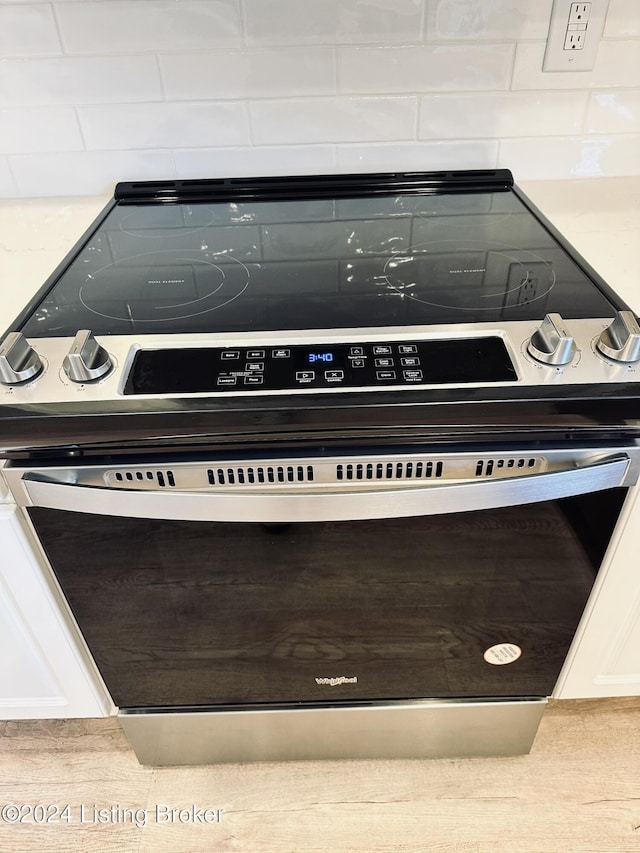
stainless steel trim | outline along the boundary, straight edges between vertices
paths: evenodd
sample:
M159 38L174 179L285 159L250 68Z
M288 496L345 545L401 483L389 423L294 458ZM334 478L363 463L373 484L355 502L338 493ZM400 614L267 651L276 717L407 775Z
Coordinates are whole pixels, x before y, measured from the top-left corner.
M296 492L375 490L416 486L434 483L472 482L528 476L549 471L570 470L612 454L593 450L577 452L547 451L541 453L506 451L420 453L368 453L364 450L350 455L333 456L220 458L204 462L172 462L169 456L161 463L123 461L109 466L91 465L71 468L55 466L44 468L21 468L10 477L19 490L22 475L34 475L38 479L77 485L132 491L156 491L160 488L171 491L269 493Z
M596 341L613 320L609 318L566 321L578 351L570 364L565 366L543 365L527 353L527 344L540 325L534 321L420 326L303 330L284 330L276 332L244 332L182 335L98 336L97 340L108 352L115 367L101 379L85 384L72 383L61 368L72 342L70 338L33 338L30 343L46 365L39 377L18 386L0 387L0 405L93 402L122 400L124 384L137 350L208 347L263 348L305 344L324 345L339 343L447 340L493 336L502 338L514 363L518 376L517 382L443 384L435 386L424 383L410 384L411 391L439 388L501 387L614 383L640 383L640 370L636 365L617 362L606 357L597 350ZM250 390L236 390L183 395L190 399L218 397L304 395L311 393L308 387L271 391L252 386ZM334 386L312 390L314 394L339 395L345 393L380 391L389 392L406 390L405 385L386 385L357 388ZM176 395L144 395L145 401L171 399ZM140 398L128 395L127 401Z
M424 701L390 703L382 706L271 710L251 710L128 714L122 711L118 720L142 765L183 765L231 762L311 759L428 758L517 755L529 753L547 702L544 698L515 701Z
M630 478L631 458L626 452L584 460L580 467L529 476L470 482L432 483L373 490L366 488L344 491L329 487L314 492L305 485L282 492L252 493L244 491L139 491L78 484L72 470L55 473L47 470L9 471L9 479L20 479L13 495L22 504L94 514L139 518L260 523L329 521L433 515L519 505L587 493L629 484L637 477L636 465Z

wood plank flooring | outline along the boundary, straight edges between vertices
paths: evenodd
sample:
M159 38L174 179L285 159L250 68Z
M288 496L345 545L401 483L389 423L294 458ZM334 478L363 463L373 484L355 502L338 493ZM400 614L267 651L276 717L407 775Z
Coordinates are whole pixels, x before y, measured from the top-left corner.
M640 849L640 698L551 702L530 755L515 758L396 761L295 762L175 768L140 767L114 720L0 722L0 813L5 804L70 807L59 823L12 823L0 820L1 853L68 853L71 849L97 853L197 853L379 853L383 851L443 853L638 853ZM166 811L196 806L211 823L198 822L191 814Z

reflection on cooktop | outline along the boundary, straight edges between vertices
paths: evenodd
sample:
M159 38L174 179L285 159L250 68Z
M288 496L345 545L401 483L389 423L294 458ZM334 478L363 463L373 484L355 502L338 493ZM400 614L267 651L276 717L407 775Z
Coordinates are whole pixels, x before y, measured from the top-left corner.
M571 316L608 316L608 302L547 231L511 192L249 202L138 204L116 205L47 295L23 329L27 336L74 335L78 328L89 328L99 335L165 331L174 333L352 327L536 319L551 311Z
M556 282L556 274L550 257L512 247L507 244L483 240L453 239L438 241L431 241L411 246L408 250L396 253L385 262L384 277L388 287L400 295L432 307L477 313L517 307L521 309L536 301L545 305L549 294Z

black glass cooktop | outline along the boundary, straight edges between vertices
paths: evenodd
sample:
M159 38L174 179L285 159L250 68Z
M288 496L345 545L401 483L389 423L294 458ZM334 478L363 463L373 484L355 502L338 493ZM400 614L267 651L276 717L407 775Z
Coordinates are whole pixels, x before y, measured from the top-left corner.
M552 311L567 317L606 317L612 315L611 303L512 189L486 191L382 194L334 197L201 200L118 201L21 328L28 337L73 335L86 327L97 334L170 333L369 327L537 319Z

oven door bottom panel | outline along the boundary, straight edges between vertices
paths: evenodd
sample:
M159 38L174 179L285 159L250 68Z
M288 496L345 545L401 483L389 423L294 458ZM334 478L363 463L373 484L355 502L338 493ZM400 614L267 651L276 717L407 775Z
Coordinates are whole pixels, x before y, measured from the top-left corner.
M291 524L278 528L255 524L139 520L30 508L30 515L81 630L115 703L121 708L143 710L301 703L316 705L432 698L531 697L551 694L595 578L595 571L559 504L548 502L513 508L408 519ZM483 657L488 648L509 643L523 650L520 657L507 665L492 665Z
M230 762L354 758L358 759L429 758L518 755L529 753L547 702L541 700L391 703L387 705L359 708L296 709L135 714L120 713L119 722L142 765L180 765Z

